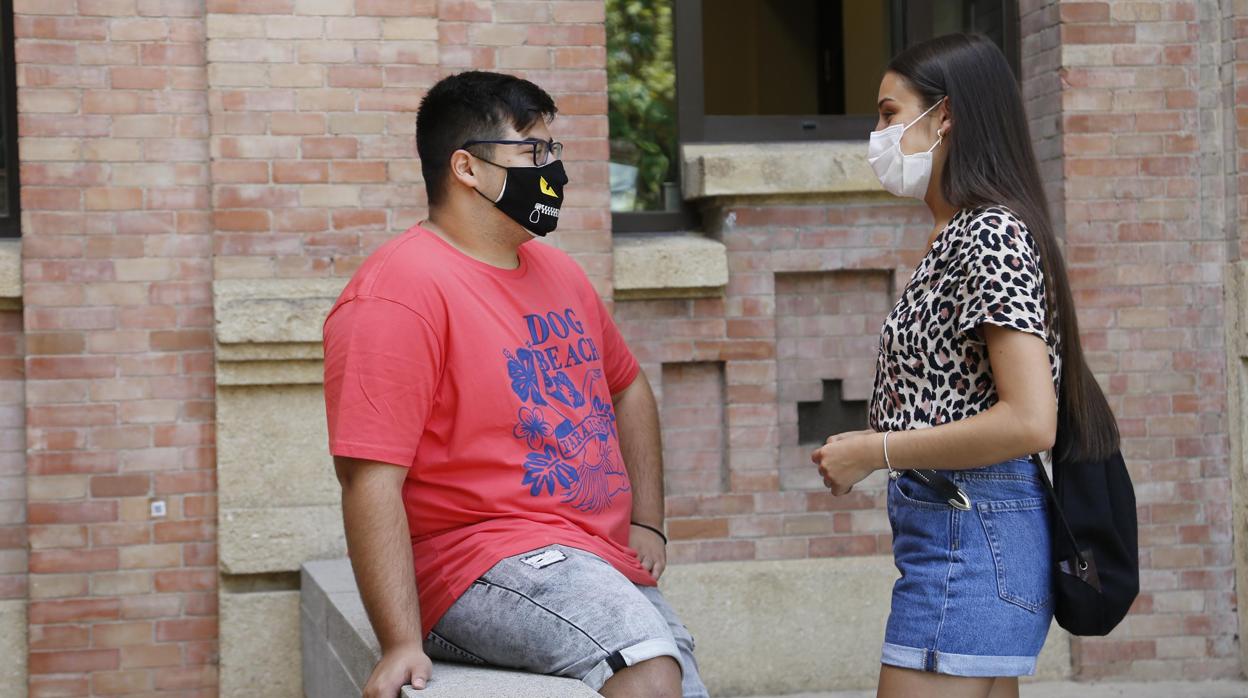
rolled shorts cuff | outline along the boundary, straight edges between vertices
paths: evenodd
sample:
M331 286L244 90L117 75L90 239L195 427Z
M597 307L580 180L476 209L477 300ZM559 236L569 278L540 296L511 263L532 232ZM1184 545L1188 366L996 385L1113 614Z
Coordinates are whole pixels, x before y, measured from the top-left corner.
M591 669L581 680L593 690L598 691L618 670L661 656L670 656L680 664L680 652L675 642L664 638L656 638L642 641L613 653L609 655Z
M1004 656L956 654L886 643L882 647L881 664L916 670L963 677L1005 677L1034 675L1036 668L1036 658L1028 656Z

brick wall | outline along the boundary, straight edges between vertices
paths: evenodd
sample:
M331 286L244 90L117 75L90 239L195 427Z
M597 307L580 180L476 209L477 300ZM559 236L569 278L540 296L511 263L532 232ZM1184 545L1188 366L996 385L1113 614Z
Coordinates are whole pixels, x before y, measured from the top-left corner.
M24 214L23 248L29 580L30 696L178 691L186 695L215 695L216 604L210 220L202 3L187 0L19 0L15 2ZM155 520L148 515L153 499L167 503L167 516Z
M724 298L616 301L615 313L622 330L653 382L658 383L664 421L671 562L799 558L890 553L882 478L871 478L848 497L833 498L822 486L808 458L814 444L798 443L797 403L822 399L824 380L841 380L847 400L865 400L870 394L879 325L918 259L931 228L926 210L911 204L861 202L784 205L743 202L708 208L703 218L727 246L730 278ZM727 400L722 411L707 405L717 391ZM715 429L722 434L720 442L702 440Z
M1078 655L1081 675L1090 678L1114 675L1197 678L1238 675L1228 466L1222 296L1223 268L1230 261L1227 230L1221 222L1225 185L1219 177L1220 126L1230 105L1220 101L1221 85L1202 79L1223 58L1219 50L1221 18L1215 2L1067 2L1060 5L1064 88L1061 92L1065 187L1066 252L1090 361L1107 386L1125 438L1124 451L1137 484L1143 590L1134 612L1112 638L1082 641ZM1206 142L1214 158L1200 156ZM1202 178L1202 167L1215 177Z
M1224 150L1224 128L1239 122L1218 75L1230 51L1213 49L1244 25L1209 2L1036 2L1020 6L1024 29L1024 89L1044 180L1064 239L1087 349L1119 417L1140 504L1143 592L1131 616L1112 638L1076 641L1075 656L1079 677L1197 678L1238 676L1224 372L1222 274L1230 255L1237 209L1224 193L1235 170ZM839 202L801 206L729 203L708 210L707 220L728 246L731 281L721 301L629 301L616 304L622 327L654 377L686 376L679 368L722 362L729 407L724 416L729 447L724 491L676 492L668 500L674 562L887 553L888 536L879 479L869 480L853 496L837 500L822 492L795 437L795 402L817 399L823 380L844 378L851 399L863 352L888 307L877 296L894 296L921 251L928 218L923 209ZM837 281L865 311L819 315L820 303L833 307ZM692 412L708 429L720 414ZM892 285L883 288L870 280L892 273Z
M27 595L26 507L24 402L23 363L24 342L21 311L0 311L0 601L25 599Z
M606 179L606 89L603 8L601 2L496 2L464 0L208 0L209 105L212 113L213 203L217 278L348 276L371 250L426 216L425 191L415 147L415 112L425 91L443 75L468 69L499 69L531 78L554 95L561 112L553 129L566 146L565 159L572 182L557 244L575 254L604 292L609 291L610 245Z
M211 287L213 278L346 277L376 245L424 217L424 193L414 149L414 111L424 90L442 75L472 67L518 72L550 89L562 111L552 130L567 146L570 201L554 243L575 254L604 294L611 290L603 8L599 0L15 0L24 218L24 313L0 312L0 492L0 598L30 598L30 694L216 693L216 582ZM1022 1L1024 89L1048 193L1063 228L1088 348L1121 418L1140 503L1145 588L1133 616L1113 638L1080 642L1075 653L1081 677L1206 677L1238 674L1221 329L1222 264L1237 258L1239 124L1246 120L1235 89L1248 73L1232 55L1248 26L1212 0L1160 2ZM659 391L665 423L673 562L887 554L889 541L880 477L839 499L822 491L797 435L796 403L820 399L825 380L841 380L848 399L867 398L876 330L931 232L924 208L871 197L816 200L719 200L703 211L708 233L726 244L731 277L723 298L617 302L619 322ZM153 499L168 504L163 520L149 517Z

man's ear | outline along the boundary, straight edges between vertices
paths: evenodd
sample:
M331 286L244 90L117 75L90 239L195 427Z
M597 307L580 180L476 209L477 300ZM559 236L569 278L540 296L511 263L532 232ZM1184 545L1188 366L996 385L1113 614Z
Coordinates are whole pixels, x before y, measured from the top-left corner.
M478 178L479 165L466 150L460 149L452 153L450 161L451 175L463 185L475 189L480 189L481 182Z

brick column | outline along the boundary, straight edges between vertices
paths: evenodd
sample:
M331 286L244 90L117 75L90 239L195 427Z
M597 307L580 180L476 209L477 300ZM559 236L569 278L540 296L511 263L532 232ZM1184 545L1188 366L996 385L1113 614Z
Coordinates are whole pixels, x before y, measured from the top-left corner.
M564 159L570 181L558 232L551 236L551 243L569 252L584 268L602 294L611 295L611 244L608 178L608 149L605 7L601 0L566 0L547 2L493 2L489 0L442 0L438 3L440 66L445 74L471 69L493 70L518 75L533 81L552 95L560 111L551 129L555 138L565 143Z
M28 594L26 517L24 383L22 316L20 310L0 309L0 645L11 658L6 667L0 670L0 682L12 685L24 683L25 606Z
M215 506L208 174L202 3L191 0L17 0L15 6L24 212L24 278L30 575L30 696L180 692L185 695L214 695L216 681ZM165 504L165 516L153 518L153 503Z
M1170 2L1060 2L1062 57L1061 123L1066 184L1064 202L1066 250L1089 359L1106 386L1123 432L1125 456L1135 479L1140 518L1142 592L1133 612L1111 638L1080 640L1075 657L1081 678L1117 676L1198 679L1239 675L1228 479L1225 365L1222 331L1222 283L1230 245L1222 222L1225 188L1217 182L1222 90L1215 77L1220 23L1216 2L1178 1Z

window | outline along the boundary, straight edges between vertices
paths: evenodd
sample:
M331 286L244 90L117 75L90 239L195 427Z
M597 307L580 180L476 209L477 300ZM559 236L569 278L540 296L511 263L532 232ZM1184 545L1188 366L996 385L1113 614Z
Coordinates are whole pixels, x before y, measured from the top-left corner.
M688 226L693 219L679 192L679 143L752 141L865 140L876 122L875 105L879 78L890 57L906 46L953 31L978 31L997 41L1018 73L1017 8L1008 0L680 0L669 1L607 0L608 69L613 229L619 232L672 230Z
M674 50L674 3L636 0L606 0L608 93L608 110L610 141L609 171L613 231L622 232L647 232L695 228L696 219L679 194L679 157L676 109L676 68Z
M713 0L677 0L680 141L685 142L783 141L865 139L876 121L875 106L879 79L889 59L905 47L939 35L959 31L979 31L994 39L1017 68L1016 3L1002 0Z
M0 237L17 237L20 233L19 189L18 176L16 87L14 50L13 11L13 0L0 0Z

